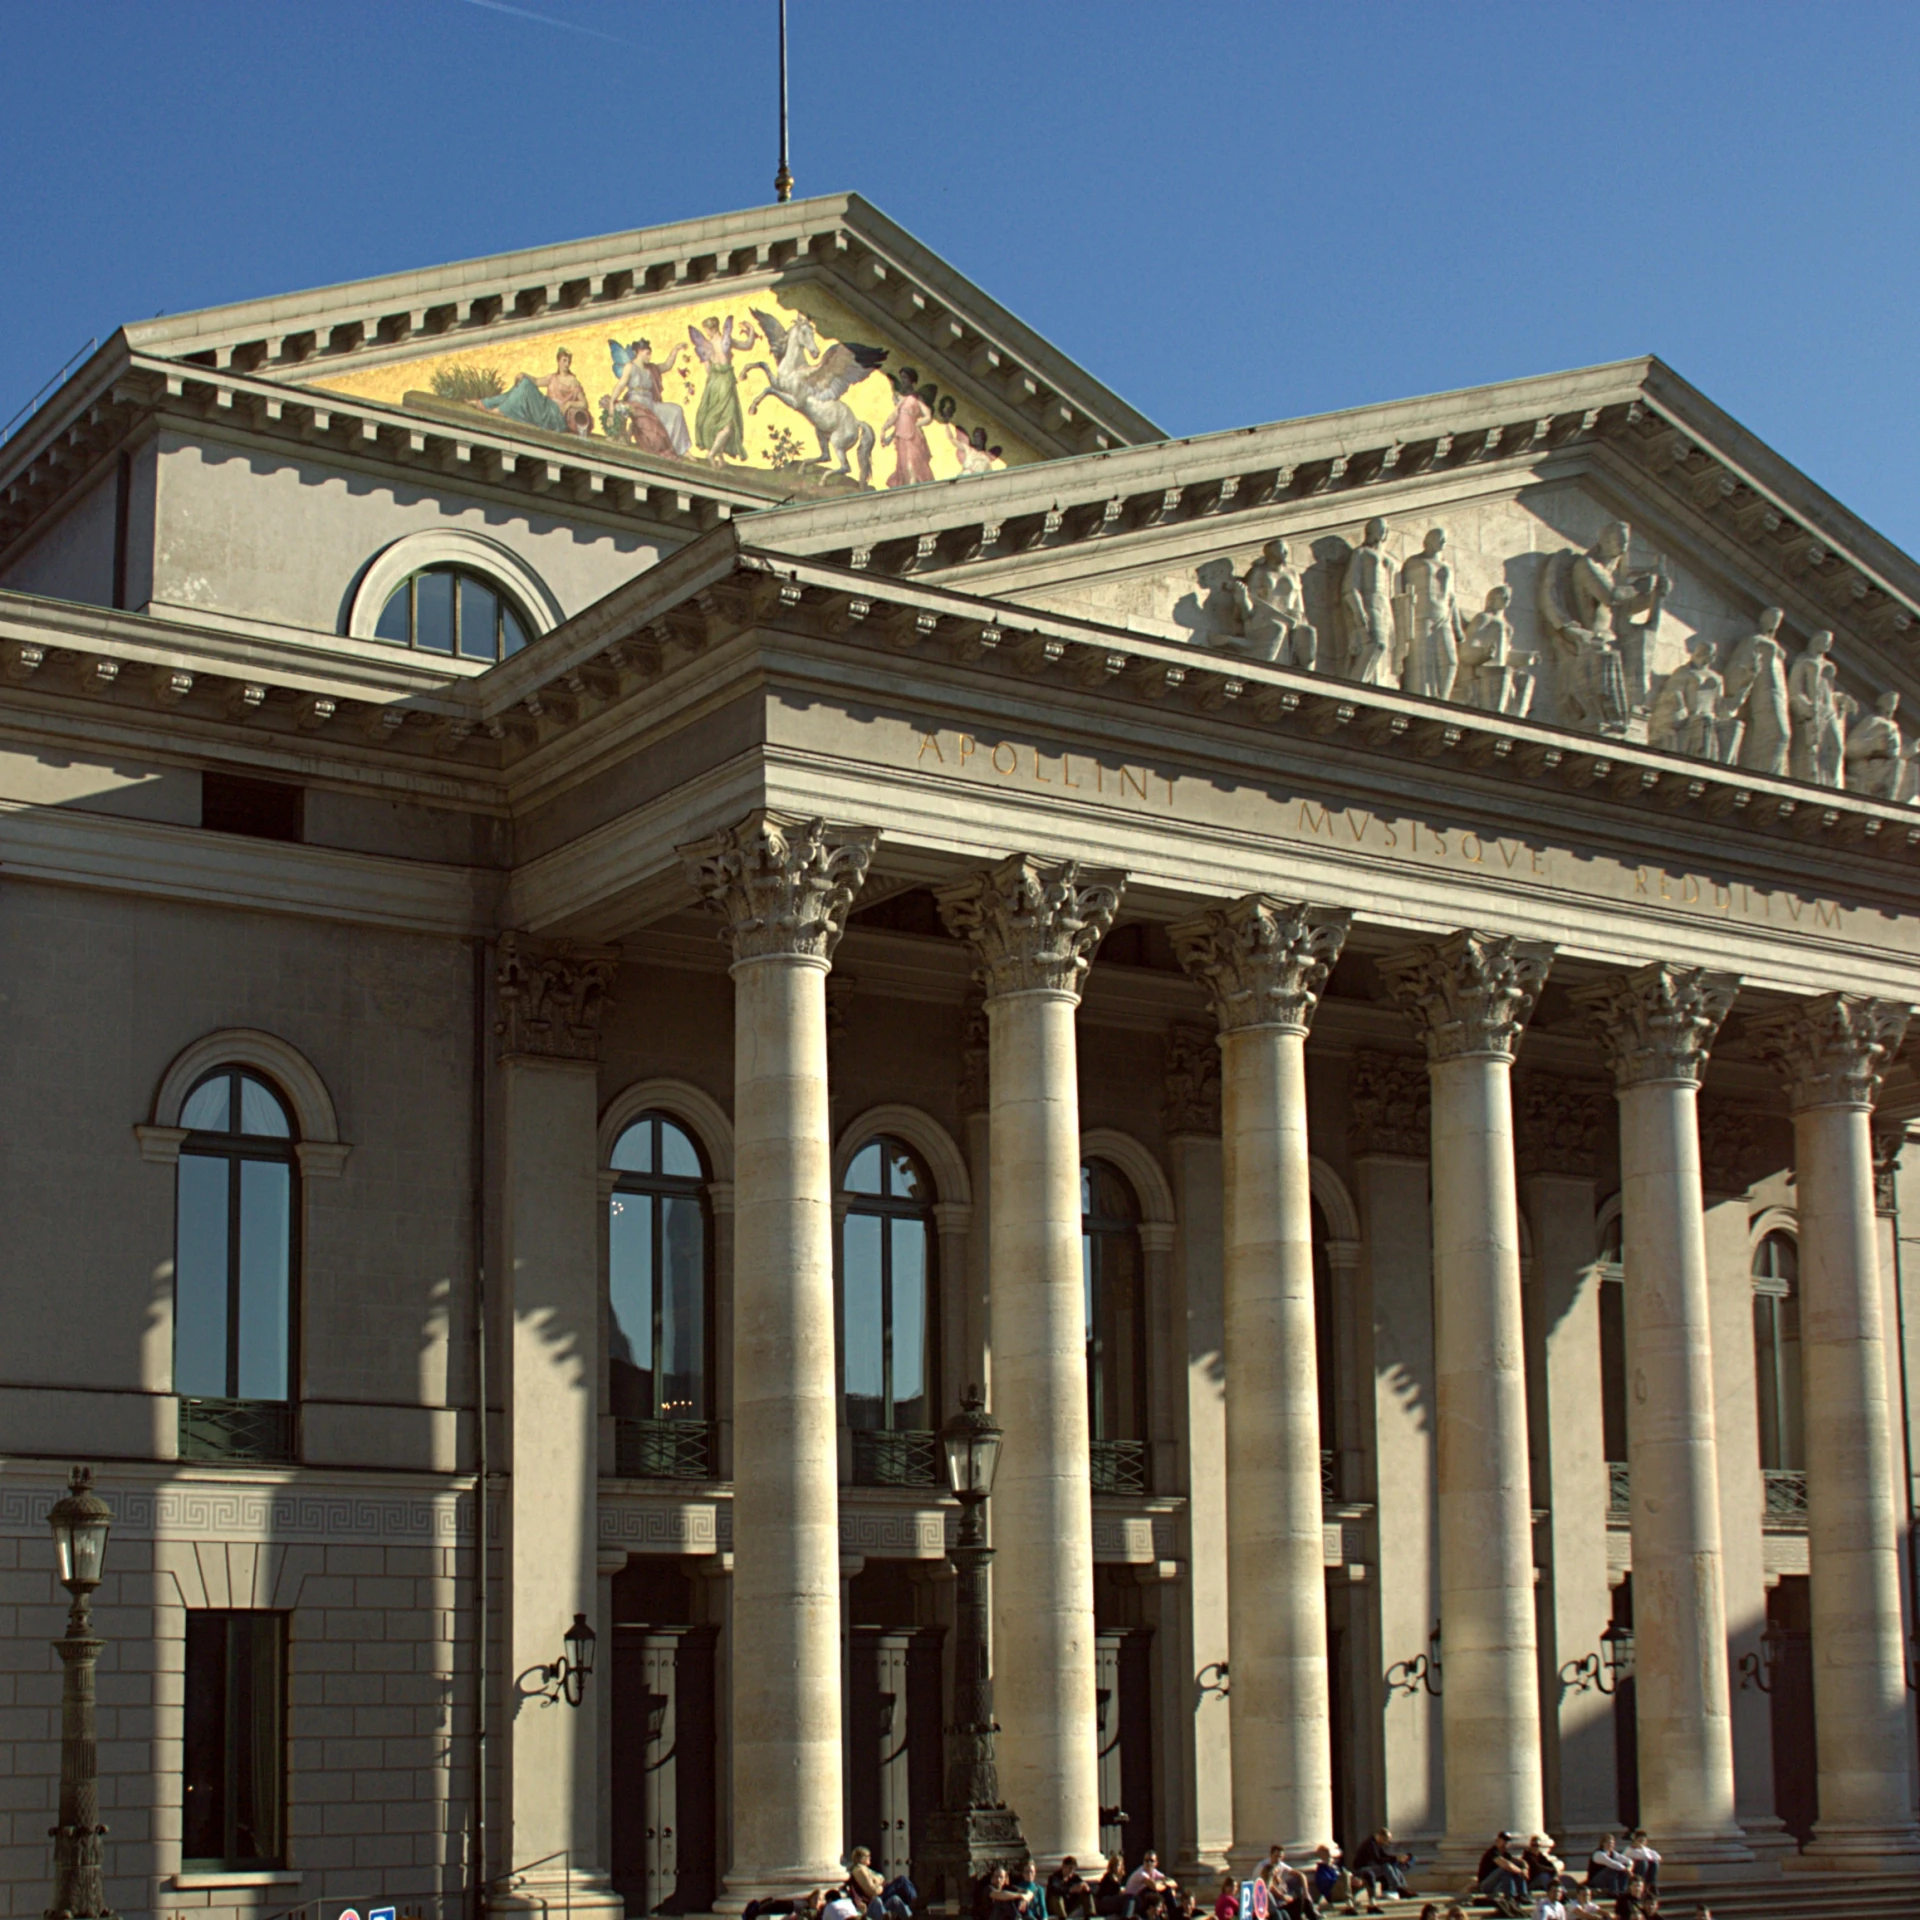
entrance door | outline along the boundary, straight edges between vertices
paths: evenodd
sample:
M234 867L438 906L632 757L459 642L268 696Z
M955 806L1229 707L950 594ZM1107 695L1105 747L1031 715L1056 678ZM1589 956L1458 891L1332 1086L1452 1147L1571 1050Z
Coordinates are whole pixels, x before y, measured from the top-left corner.
M1817 1769L1815 1751L1815 1707L1811 1637L1810 1582L1807 1576L1783 1576L1767 1596L1768 1630L1773 1647L1770 1700L1776 1814L1803 1847L1810 1841L1818 1815Z
M1155 1849L1151 1654L1152 1627L1105 1629L1097 1634L1096 1676L1101 1842L1104 1852L1121 1854L1132 1867L1146 1851Z
M1615 1747L1617 1818L1623 1830L1632 1831L1640 1825L1636 1687L1630 1672L1618 1681L1613 1703ZM1625 1635L1630 1646L1633 1627L1632 1577L1629 1573L1613 1591L1611 1631L1618 1637Z
M846 1847L867 1846L884 1881L905 1873L919 1880L913 1865L921 1853L927 1816L940 1805L942 1786L942 1627L888 1628L857 1626L848 1629L849 1683L846 1692Z
M631 1916L709 1912L718 1889L715 1807L714 1627L616 1624L613 1632L611 1877Z

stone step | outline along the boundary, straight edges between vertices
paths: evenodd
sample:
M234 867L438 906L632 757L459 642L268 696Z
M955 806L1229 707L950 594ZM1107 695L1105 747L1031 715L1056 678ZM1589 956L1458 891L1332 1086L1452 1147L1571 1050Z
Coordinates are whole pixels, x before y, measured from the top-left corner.
M1775 1877L1743 1881L1675 1882L1663 1890L1662 1904L1666 1920L1691 1920L1699 1907L1708 1907L1716 1920L1920 1920L1920 1875L1905 1873L1878 1875L1838 1876L1791 1872ZM1424 1889L1405 1899L1384 1901L1379 1911L1393 1920L1415 1920L1429 1899L1443 1908L1458 1892ZM1467 1906L1471 1920L1489 1920L1495 1910L1482 1901ZM1611 1898L1600 1902L1610 1917Z

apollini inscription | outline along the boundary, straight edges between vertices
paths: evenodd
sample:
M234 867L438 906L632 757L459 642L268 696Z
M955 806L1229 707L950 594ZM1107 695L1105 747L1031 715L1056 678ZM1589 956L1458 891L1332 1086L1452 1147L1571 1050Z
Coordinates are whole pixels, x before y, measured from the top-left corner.
M1523 885L1615 899L1691 915L1808 932L1858 936L1882 945L1896 929L1889 916L1826 898L1551 846L1533 838L1454 825L1441 826L1386 812L1330 805L1296 794L1249 787L1226 791L1216 782L1111 754L1064 750L992 733L915 729L911 757L917 771L970 784L1073 797L1073 803L1112 806L1197 826L1236 827L1306 845L1406 864L1491 875Z

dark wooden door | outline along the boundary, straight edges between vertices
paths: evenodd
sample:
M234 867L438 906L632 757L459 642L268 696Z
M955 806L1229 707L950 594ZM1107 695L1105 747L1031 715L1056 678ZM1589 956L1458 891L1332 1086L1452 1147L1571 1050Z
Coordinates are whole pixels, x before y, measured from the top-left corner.
M1155 1846L1151 1647L1154 1630L1143 1626L1105 1629L1097 1634L1096 1681L1101 1839L1104 1851L1122 1854L1130 1867Z
M622 1623L615 1626L612 1697L611 1820L612 1877L630 1915L705 1913L718 1892L716 1799L715 1630L712 1626L647 1626Z
M1783 1576L1768 1594L1767 1611L1773 1651L1770 1700L1776 1814L1803 1847L1810 1841L1818 1814L1818 1789L1815 1747L1815 1711L1809 1580L1806 1576Z

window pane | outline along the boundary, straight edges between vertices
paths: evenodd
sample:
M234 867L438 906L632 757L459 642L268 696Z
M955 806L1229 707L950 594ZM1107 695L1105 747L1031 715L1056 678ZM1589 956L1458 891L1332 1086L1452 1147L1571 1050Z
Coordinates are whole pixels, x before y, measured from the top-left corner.
M855 1156L849 1168L845 1184L847 1192L878 1195L882 1192L883 1173L882 1150L880 1143L874 1142L862 1148Z
M452 652L454 639L454 576L449 572L435 571L417 575L414 581L415 603L415 624L414 643L417 648L445 654Z
M895 1428L926 1430L930 1424L927 1394L927 1227L921 1219L890 1220L892 1267L892 1424Z
M184 1152L178 1165L175 1291L174 1387L177 1394L217 1398L229 1396L227 1357L228 1305L228 1161Z
M220 1073L201 1084L191 1095L182 1109L180 1124L190 1130L218 1132L223 1133L230 1131L230 1095L231 1073L223 1068Z
M1753 1300L1753 1315L1760 1457L1762 1469L1777 1469L1783 1465L1780 1429L1780 1402L1775 1310L1779 1303L1774 1296L1756 1293Z
M1624 1307L1625 1288L1622 1283L1602 1281L1600 1288L1599 1305L1600 1356L1604 1458L1615 1463L1628 1461L1627 1396Z
M844 1371L849 1425L861 1429L875 1429L885 1425L882 1275L882 1219L872 1215L849 1213L843 1227L844 1300Z
M281 1855L280 1787L282 1767L280 1616L258 1613L236 1613L230 1616L228 1659L229 1800L232 1812L228 1857L253 1864L274 1861Z
M289 1399L290 1328L291 1168L283 1162L248 1160L241 1162L239 1378L238 1397L281 1402Z
M193 1608L186 1613L184 1697L183 1806L182 1854L186 1860L195 1864L223 1862L226 1850L226 1613Z
M643 1118L627 1128L617 1140L611 1159L611 1165L616 1171L653 1172L652 1127L650 1122Z
M497 596L478 580L463 576L458 579L459 615L459 651L463 657L493 659L498 657L496 625L498 605Z
M291 1127L285 1110L276 1094L262 1082L250 1075L241 1075L241 1132L248 1135L285 1139L291 1137Z
M376 637L405 645L409 638L409 585L404 583L388 597L376 627Z
M918 1200L932 1200L929 1184L915 1156L896 1142L886 1142L890 1191L894 1197Z
M662 1213L661 1370L661 1418L692 1419L705 1417L704 1384L704 1218L700 1202L691 1196L659 1200Z
M688 1136L676 1125L663 1119L660 1123L659 1172L670 1177L699 1179L703 1173L698 1154Z
M1796 1297L1788 1296L1775 1301L1779 1373L1779 1466L1796 1472L1805 1468L1799 1303ZM1796 1252L1792 1242L1787 1242L1789 1254Z
M1139 1322L1139 1258L1137 1242L1132 1232L1097 1232L1083 1239L1083 1271L1090 1270L1089 1413L1094 1439L1128 1439L1144 1437L1144 1410L1139 1403L1139 1371L1142 1361Z
M609 1332L610 1392L613 1413L620 1418L655 1418L653 1379L653 1294L652 1239L654 1200L645 1194L615 1192L610 1203L609 1238L610 1327ZM636 1127L623 1137L623 1145L638 1131Z
M528 644L528 637L524 626L510 605L502 601L500 610L501 614L502 641L501 652L503 658L514 655Z

